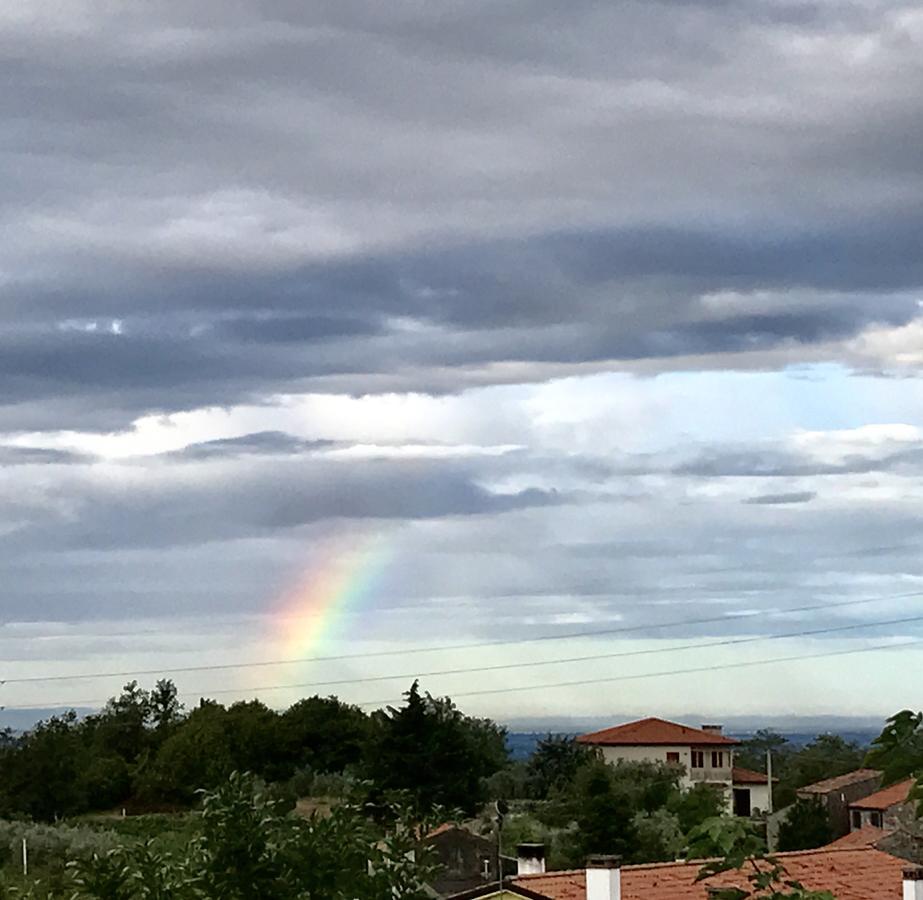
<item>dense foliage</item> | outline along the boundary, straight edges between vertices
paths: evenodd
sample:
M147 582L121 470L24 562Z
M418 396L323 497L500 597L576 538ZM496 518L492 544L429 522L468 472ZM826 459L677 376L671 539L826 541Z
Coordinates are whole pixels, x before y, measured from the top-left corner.
M773 763L773 776L779 780L774 789L774 806L777 810L794 802L797 789L811 783L844 774L863 766L865 751L858 744L848 741L837 735L825 734L818 735L813 741L798 749L792 747L785 737L768 730L761 730L743 744L735 754L735 764L766 773L766 753L771 750Z
M798 798L790 808L784 820L780 823L778 837L778 850L785 851L811 849L823 846L833 839L829 817L825 807L817 799L806 799Z
M883 784L889 785L908 778L914 778L915 784L911 790L909 799L916 801L918 815L923 815L923 712L914 712L910 710L904 710L889 718L881 734L874 742L866 758L866 765L883 771Z
M421 900L428 896L423 885L433 872L418 841L420 818L392 807L387 828L378 828L362 809L343 803L326 816L303 817L286 812L279 802L258 790L252 778L234 773L226 782L205 795L194 833L183 845L168 850L155 840L119 840L109 832L88 847L58 843L62 861L69 860L63 869L44 868L39 879L26 880L17 887L0 888L0 896L36 898L68 897L72 900L340 900ZM70 829L88 834L88 829ZM49 832L68 830L47 828Z
M216 788L235 771L249 771L291 797L313 792L320 784L341 795L361 788L385 797L392 791L409 791L420 813L438 805L472 811L487 796L486 779L506 764L505 731L489 721L466 717L447 700L420 693L416 684L408 691L406 705L370 715L335 698L310 697L280 713L255 700L226 706L205 699L188 713L181 708L173 682L161 681L149 692L132 682L98 714L79 719L73 712L51 718L20 737L6 733L0 744L0 816L25 815L37 821L50 821L88 811L127 807L133 811L186 808L196 803L198 790Z

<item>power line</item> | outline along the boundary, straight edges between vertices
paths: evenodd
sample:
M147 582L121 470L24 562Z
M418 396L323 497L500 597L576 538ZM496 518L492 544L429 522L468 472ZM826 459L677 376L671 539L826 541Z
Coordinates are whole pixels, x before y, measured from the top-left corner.
M453 699L483 695L555 689L564 687L583 686L659 677L716 671L840 656L884 650L904 649L913 646L923 644L923 638L897 644L885 644L814 654L810 654L721 664L651 673L643 673L545 684L476 690L453 693ZM380 700L359 702L357 706L370 706L379 707L386 704L400 702L401 698L392 698Z
M45 676L29 676L0 679L0 685L38 683L123 677L138 677L197 672L230 670L322 662L343 661L436 652L445 652L492 647L607 636L707 624L726 623L766 614L765 609L741 614L715 616L664 623L649 623L605 629L596 629L530 637L493 640L468 643L323 656L276 659L243 663L211 664L192 666L105 672L73 673ZM923 591L888 596L822 603L774 610L775 614L789 614L841 608L891 600L923 596Z
M361 676L333 680L239 688L226 688L208 691L210 695L218 695L298 689L306 689L418 678L426 678L460 674L470 674L583 662L731 646L766 641L806 637L923 621L923 615L894 619L859 623L815 629L807 629L772 635L761 635L669 647L622 651L612 653L587 655L549 660L518 662L424 672L417 671L392 675ZM48 703L52 707L102 705L105 701L93 700ZM182 697L201 695L201 691L181 692ZM8 710L29 707L7 706ZM625 678L647 677L643 674Z

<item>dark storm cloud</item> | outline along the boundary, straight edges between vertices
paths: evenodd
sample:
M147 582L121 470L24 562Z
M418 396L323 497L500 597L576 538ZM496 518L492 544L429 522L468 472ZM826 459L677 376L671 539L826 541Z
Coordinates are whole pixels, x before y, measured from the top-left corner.
M912 23L899 4L700 3L403 5L360 3L276 6L161 3L64 15L39 2L32 17L0 21L4 85L3 202L7 246L0 254L0 300L32 333L2 336L0 378L10 427L41 420L36 404L71 410L74 421L92 407L96 422L306 388L369 391L394 389L451 390L497 378L495 363L522 362L539 379L545 366L650 362L663 369L690 355L720 369L724 356L781 351L776 363L809 358L817 345L845 341L872 324L901 325L919 312L910 295L922 284L919 137L923 73ZM124 321L122 341L56 332L63 320ZM709 307L702 299L728 290L742 295L734 310ZM859 47L873 47L866 62L856 62Z
M166 469L130 467L111 480L80 472L57 485L53 502L30 503L27 493L22 502L19 525L7 539L8 546L34 546L41 536L42 546L63 549L104 549L193 545L252 537L284 536L284 532L322 520L343 519L407 520L502 513L516 509L562 503L566 498L537 487L499 494L481 485L470 467L443 461L365 461L333 462L288 455L291 447L279 448L275 436L267 442L276 444L276 457L265 465L233 465L210 469L206 459L193 468L171 465ZM256 446L270 453L265 436L249 436Z

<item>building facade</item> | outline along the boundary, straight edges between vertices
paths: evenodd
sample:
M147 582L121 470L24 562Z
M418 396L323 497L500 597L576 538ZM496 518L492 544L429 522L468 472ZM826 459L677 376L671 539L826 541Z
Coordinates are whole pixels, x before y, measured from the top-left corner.
M596 748L604 760L611 763L622 761L671 763L682 767L684 771L680 781L681 787L688 789L699 783L711 784L723 792L728 811L737 815L748 816L767 812L771 806L771 793L768 777L764 774L734 766L734 749L740 742L723 735L720 725L706 725L696 728L657 718L647 718L598 731L581 735L576 739L579 743Z

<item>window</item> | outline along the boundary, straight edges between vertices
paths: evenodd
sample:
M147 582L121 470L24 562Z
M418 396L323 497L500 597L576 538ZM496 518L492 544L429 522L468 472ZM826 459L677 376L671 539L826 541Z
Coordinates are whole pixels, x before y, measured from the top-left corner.
M723 768L723 753L720 751L713 751L711 754L711 764L712 768Z
M862 824L861 819L861 812L858 810L852 810L852 827L855 829L860 829Z
M870 823L873 827L880 828L882 825L882 817L880 812L872 812L870 815Z
M667 752L666 757L667 762L674 764L679 764L680 760L680 756L679 752Z
M705 765L705 755L704 751L693 750L691 753L691 768L696 769L702 769Z

